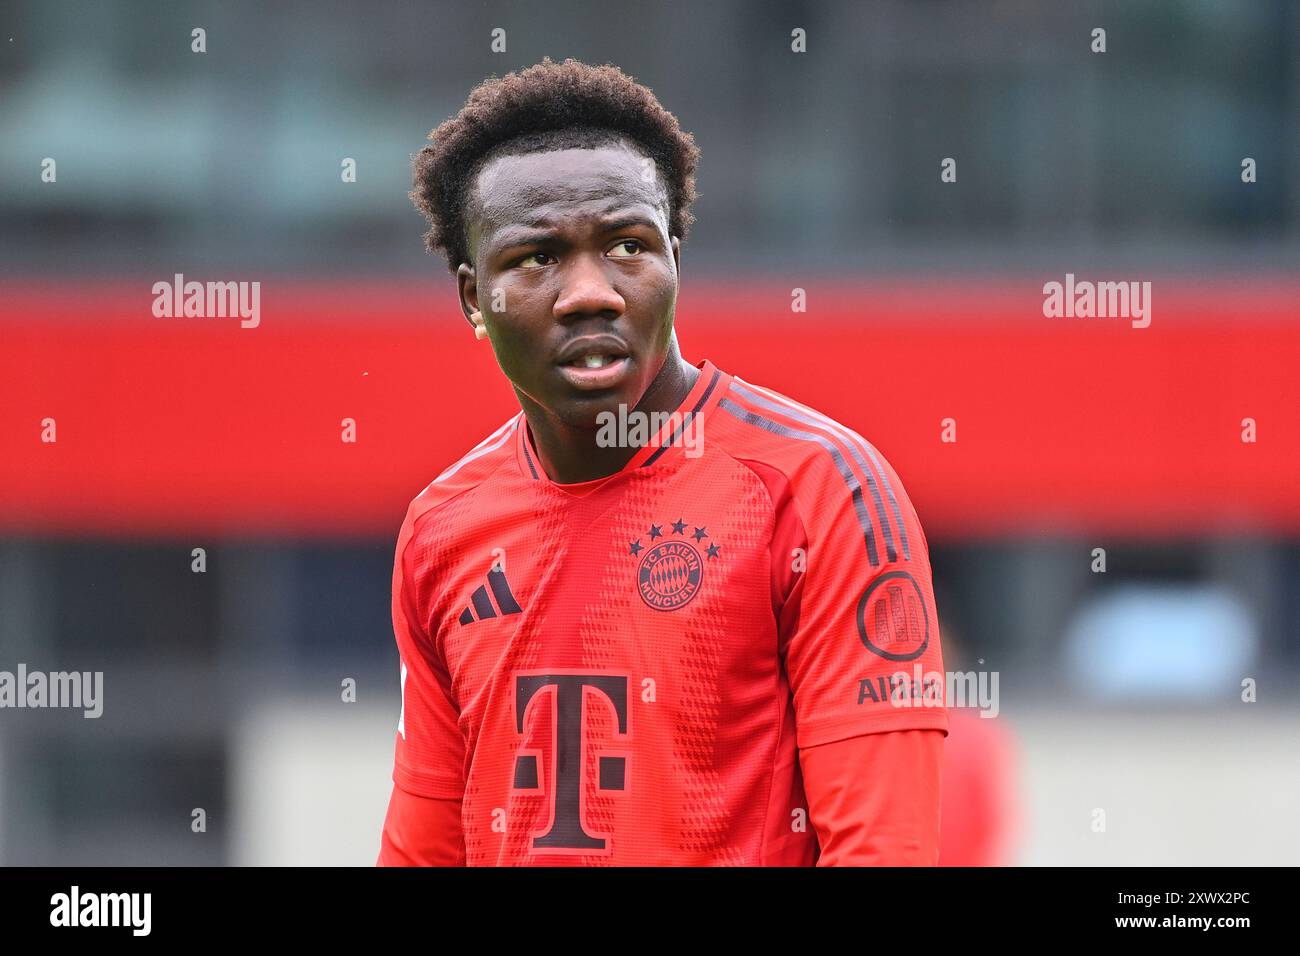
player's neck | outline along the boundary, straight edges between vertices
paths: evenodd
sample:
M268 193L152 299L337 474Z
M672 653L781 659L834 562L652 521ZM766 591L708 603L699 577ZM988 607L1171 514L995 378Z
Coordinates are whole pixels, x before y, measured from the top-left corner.
M539 460L547 475L556 483L571 484L606 477L619 471L639 451L637 447L602 447L596 443L596 430L570 427L521 395L521 403L534 439ZM673 411L679 407L696 383L701 372L682 358L674 341L660 371L636 406L636 410L649 414Z

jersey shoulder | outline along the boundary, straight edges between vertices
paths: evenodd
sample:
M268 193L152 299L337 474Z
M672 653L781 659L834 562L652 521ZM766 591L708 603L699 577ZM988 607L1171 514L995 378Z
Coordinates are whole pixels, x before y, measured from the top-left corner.
M720 404L716 437L722 449L736 459L766 465L784 473L793 484L842 483L853 471L878 473L886 465L883 455L859 433L836 419L772 389L732 376Z
M824 533L835 525L850 528L864 540L872 565L900 557L910 558L915 539L924 537L899 477L880 451L857 431L830 417L779 392L733 376L716 416L720 423L711 436L729 456L757 471L779 474L783 490L800 505L799 510L811 532Z
M517 429L522 426L524 414L522 410L505 422L444 470L411 501L407 513L404 530L408 532L421 517L479 487L513 456Z

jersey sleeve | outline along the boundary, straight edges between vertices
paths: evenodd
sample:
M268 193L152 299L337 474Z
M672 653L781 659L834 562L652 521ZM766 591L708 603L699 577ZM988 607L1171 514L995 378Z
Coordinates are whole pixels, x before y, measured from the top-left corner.
M386 867L439 866L447 867L464 866L467 861L461 819L462 800L450 798L427 798L414 795L395 785L392 791L381 837L381 848L375 865Z
M402 703L396 740L393 780L402 789L417 796L431 798L459 798L463 797L465 746L458 722L459 710L454 701L450 678L441 654L427 628L429 596L434 586L431 569L422 565L413 504L399 535L393 578L392 620L400 661Z
M790 471L786 492L778 505L772 557L780 645L794 702L797 746L811 747L859 735L898 730L931 729L948 732L939 626L934 601L927 542L914 509L897 475L879 452L854 433L843 431L850 436L831 453L811 458Z
M817 866L935 866L939 863L944 734L934 729L894 731L848 738L798 751L809 804L809 815L820 844Z

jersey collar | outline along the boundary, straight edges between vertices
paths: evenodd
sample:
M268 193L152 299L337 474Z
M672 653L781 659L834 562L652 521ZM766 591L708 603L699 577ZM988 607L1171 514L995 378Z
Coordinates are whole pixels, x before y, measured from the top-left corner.
M647 444L639 449L619 471L607 476L583 482L569 484L554 482L545 472L540 463L526 416L520 411L520 425L515 429L516 437L515 446L517 463L525 478L562 490L577 494L596 489L617 476L644 469L650 470L666 466L684 455L683 434L688 427L699 429L726 392L731 376L717 368L711 361L705 359L695 365L701 372L691 390L669 417L664 425Z

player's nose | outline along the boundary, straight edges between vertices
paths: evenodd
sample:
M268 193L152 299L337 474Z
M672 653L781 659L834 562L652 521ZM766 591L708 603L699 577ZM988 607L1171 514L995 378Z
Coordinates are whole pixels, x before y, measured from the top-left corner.
M602 255L580 255L570 259L568 266L564 273L563 285L552 309L558 322L587 316L603 314L611 318L622 315L626 307L626 302L610 281Z

